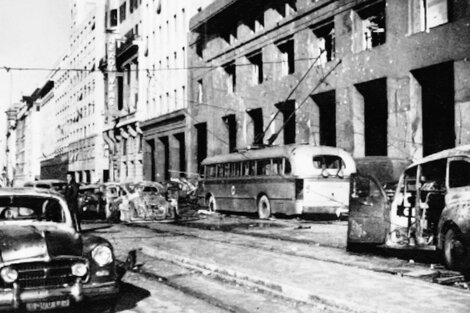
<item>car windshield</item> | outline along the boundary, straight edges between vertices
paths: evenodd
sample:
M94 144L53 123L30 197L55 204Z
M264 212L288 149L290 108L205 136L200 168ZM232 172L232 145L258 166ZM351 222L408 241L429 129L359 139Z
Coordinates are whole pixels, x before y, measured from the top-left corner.
M0 222L9 221L17 221L24 220L41 221L61 223L65 223L66 221L65 213L64 209L58 200L54 198L46 197L22 196L2 196L0 199Z

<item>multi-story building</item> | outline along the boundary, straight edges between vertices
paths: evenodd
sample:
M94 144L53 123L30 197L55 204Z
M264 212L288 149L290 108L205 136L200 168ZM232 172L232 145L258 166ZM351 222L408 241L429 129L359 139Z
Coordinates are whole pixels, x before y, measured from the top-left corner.
M105 153L103 137L104 117L103 119L105 87L103 74L99 69L101 59L106 55L105 36L105 0L97 0L89 2L75 0L72 10L72 18L73 22L67 62L69 69L64 75L62 84L65 84L59 97L57 106L58 110L57 114L64 117L59 139L68 150L68 171L75 173L76 181L85 182L91 182L107 180L108 176L108 163Z
M284 144L301 142L342 147L357 157L375 155L395 157L418 158L443 149L470 142L470 122L464 118L469 111L470 95L470 64L468 60L470 37L461 35L470 32L470 7L463 0L418 0L402 1L380 0L339 1L325 0L266 0L262 1L218 0L194 17L190 22L191 38L189 54L190 78L190 101L188 131L192 140L188 147L189 169L195 171L205 156L225 153L256 144Z
M112 180L124 181L129 180L141 180L143 175L142 164L142 133L139 123L145 115L143 104L146 100L141 98L145 96L143 83L146 74L140 69L145 52L141 35L144 3L138 0L109 0L107 6L107 13L106 28L108 33L106 45L107 57L102 64L106 74L106 100L104 138L107 145L107 151L109 159L110 176ZM144 4L147 9L148 4Z
M39 113L40 109L39 104L35 101L39 98L41 89L37 88L30 96L23 96L22 101L18 106L18 112L16 116L16 123L15 127L16 137L15 165L14 182L14 186L20 186L27 181L31 181L40 178L40 166L39 166L41 133L37 131L41 125L40 115Z
M104 75L100 70L100 62L106 53L105 46L105 32L104 25L106 0L81 1L75 0L72 5L71 12L72 21L69 46L57 63L56 71L50 75L44 88L52 84L53 88L44 92L40 101L41 113L44 117L53 116L50 123L42 123L42 132L51 134L41 142L41 178L60 178L64 179L67 172L72 172L78 182L88 182L104 181L108 179L108 165L102 133L104 122L103 118L105 90Z
M151 180L168 180L172 177L187 176L188 172L186 166L187 154L186 145L189 141L185 130L188 117L187 113L188 101L187 89L188 66L187 57L189 25L190 18L214 0L197 0L187 1L163 0L158 2L148 1L149 8L143 33L146 56L146 69L144 77L146 85L143 91L147 94L145 103L146 113L144 120L141 125L144 137L144 168L145 178Z
M109 32L107 44L107 102L106 114L107 122L104 136L109 148L111 175L114 180L140 180L144 178L152 180L164 180L170 178L170 170L177 176L186 172L185 126L186 122L185 109L187 105L187 38L189 18L211 0L188 1L176 0L143 0L110 0L108 6L108 16L107 27ZM144 144L147 151L143 152Z
M3 183L7 186L11 186L14 180L15 171L16 163L16 133L17 111L17 104L12 104L6 111L6 129L5 152L5 161L6 159L5 170L6 174Z

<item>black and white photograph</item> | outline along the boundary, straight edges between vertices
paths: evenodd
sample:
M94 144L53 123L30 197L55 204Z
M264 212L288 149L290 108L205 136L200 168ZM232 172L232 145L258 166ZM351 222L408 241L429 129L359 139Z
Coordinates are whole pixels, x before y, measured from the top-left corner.
M0 312L150 313L470 313L470 0L0 0Z

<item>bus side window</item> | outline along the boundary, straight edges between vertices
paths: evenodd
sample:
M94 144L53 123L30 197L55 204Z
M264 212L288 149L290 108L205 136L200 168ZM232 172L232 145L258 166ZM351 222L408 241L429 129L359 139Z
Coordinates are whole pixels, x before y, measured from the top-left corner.
M284 174L290 174L292 169L291 170L291 165L289 160L287 159L283 159L284 161Z
M237 162L233 164L235 164L235 176L241 176L241 162Z
M282 159L278 158L279 159L273 159L272 162L272 174L274 175L278 175L282 173Z
M223 177L224 175L223 176L223 171L224 169L222 164L218 164L216 165L217 169L217 177Z
M229 177L231 176L230 169L230 163L226 163L224 166L224 177Z
M271 160L269 159L265 159L263 160L258 160L257 163L257 175L271 175Z

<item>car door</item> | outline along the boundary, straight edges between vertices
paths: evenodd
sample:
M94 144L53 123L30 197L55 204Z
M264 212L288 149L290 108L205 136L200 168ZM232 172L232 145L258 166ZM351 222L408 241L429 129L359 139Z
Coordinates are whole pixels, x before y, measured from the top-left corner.
M355 174L351 178L350 198L349 205L348 230L348 246L353 243L356 244L384 244L389 227L389 205L386 194L381 186L373 177Z

